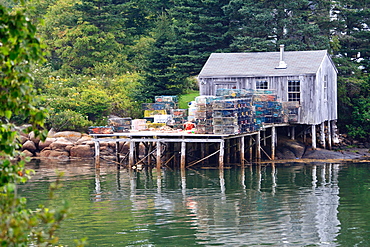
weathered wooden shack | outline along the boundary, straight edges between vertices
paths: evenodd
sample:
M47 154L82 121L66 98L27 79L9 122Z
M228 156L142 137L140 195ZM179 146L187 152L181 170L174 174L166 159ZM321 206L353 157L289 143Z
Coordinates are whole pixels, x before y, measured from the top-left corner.
M337 70L327 51L325 50L301 51L284 51L284 46L280 45L280 52L261 52L239 53L215 53L211 54L201 71L198 77L200 91L200 95L216 95L216 90L220 88L239 89L266 89L275 90L279 101L296 104L298 108L298 117L292 125L292 135L294 138L294 125L307 125L311 127L312 139L312 146L316 149L316 126L320 125L320 143L324 146L327 139L330 148L334 135L334 130L337 117Z

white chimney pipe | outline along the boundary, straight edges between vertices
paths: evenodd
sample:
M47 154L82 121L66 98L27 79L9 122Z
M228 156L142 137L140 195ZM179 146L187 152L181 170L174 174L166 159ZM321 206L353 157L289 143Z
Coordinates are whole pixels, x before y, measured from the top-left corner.
M280 45L280 61L278 67L275 68L277 69L286 69L287 67L287 65L284 60L284 45L282 45L284 44Z

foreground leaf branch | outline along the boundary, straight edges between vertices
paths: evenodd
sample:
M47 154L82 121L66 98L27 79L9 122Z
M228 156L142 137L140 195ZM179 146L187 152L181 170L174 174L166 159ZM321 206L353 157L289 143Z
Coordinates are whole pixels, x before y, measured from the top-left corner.
M58 242L55 232L59 227L61 222L68 214L68 204L64 203L60 208L56 209L40 205L38 209L34 210L27 208L26 199L17 195L17 184L26 182L32 172L24 169L26 159L19 152L21 145L18 141L19 134L16 130L16 126L12 122L12 117L21 116L30 124L23 131L27 133L33 132L44 141L47 132L43 128L45 119L48 111L36 107L37 103L37 98L32 86L31 65L44 62L45 48L36 36L36 27L27 19L25 10L20 9L12 10L0 4L0 133L0 246L55 246ZM58 178L51 191L59 187L60 183Z

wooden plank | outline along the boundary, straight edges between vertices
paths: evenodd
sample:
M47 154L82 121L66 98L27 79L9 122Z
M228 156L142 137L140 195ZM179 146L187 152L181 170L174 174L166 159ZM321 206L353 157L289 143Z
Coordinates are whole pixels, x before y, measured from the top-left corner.
M195 165L196 164L197 164L203 161L216 154L220 152L220 150L218 150L213 153L199 160L188 165L187 168L188 168Z

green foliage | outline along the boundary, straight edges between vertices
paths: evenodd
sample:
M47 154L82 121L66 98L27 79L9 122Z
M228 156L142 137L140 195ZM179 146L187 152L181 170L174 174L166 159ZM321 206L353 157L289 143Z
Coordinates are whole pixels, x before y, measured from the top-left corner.
M41 132L46 115L46 111L35 107L37 101L32 86L30 73L32 64L45 61L43 47L36 35L36 28L28 19L23 8L12 11L0 4L0 37L1 41L0 52L0 122L0 218L0 246L55 246L58 241L55 232L69 211L65 205L58 209L50 209L41 205L36 211L32 211L26 207L26 199L17 196L17 184L26 181L31 172L24 169L24 159L18 150L20 145L17 141L17 134L11 121L13 115L22 115L30 125L26 132L32 131L44 141L46 132Z
M139 74L133 73L135 74L126 74L115 78L111 80L109 86L106 87L107 93L111 99L112 104L111 107L111 114L116 116L123 117L142 118L143 112L141 108L141 102L136 101L132 100L133 96L133 92L135 92L140 86L140 82L141 78Z
M37 100L34 96L29 74L30 70L30 64L35 61L43 61L43 47L35 35L36 28L26 18L24 12L20 10L12 13L6 8L0 5L0 27L1 25L0 34L1 41L0 52L1 69L0 76L0 119L1 123L0 128L0 174L1 178L0 183L0 187L4 186L6 183L18 181L19 177L16 173L22 170L21 166L11 164L8 160L17 155L16 149L20 146L15 142L16 134L13 130L13 125L11 124L12 116L21 115L28 120L33 125L25 131L29 131L36 129L36 135L41 132L37 130L43 127L43 122L46 115L46 111L35 107Z
M72 130L82 132L87 132L88 128L88 126L92 126L93 122L89 121L85 116L80 113L70 110L67 110L56 113L52 112L51 111L50 116L46 121L46 125L52 128L56 131L63 131Z
M325 49L329 49L329 29L323 25L329 21L329 17L330 5L322 3L326 1L308 1L304 0L292 1L256 1L232 0L225 8L231 19L231 25L230 32L235 38L231 46L236 51L275 51L279 44L285 44L286 50L298 50Z
M351 124L347 124L348 133L351 137L366 140L370 140L370 78L366 81L357 80L357 85L352 86L353 91L351 92L353 97L348 97L349 102L348 105L350 105L352 110L351 115Z

